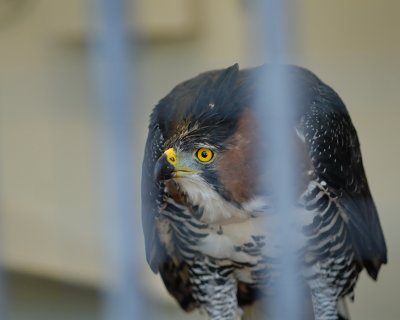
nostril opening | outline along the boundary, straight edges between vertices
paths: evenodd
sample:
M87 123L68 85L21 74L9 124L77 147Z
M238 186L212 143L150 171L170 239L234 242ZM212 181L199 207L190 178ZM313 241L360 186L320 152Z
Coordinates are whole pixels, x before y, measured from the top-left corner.
M175 162L175 158L174 157L170 157L170 161L173 162Z

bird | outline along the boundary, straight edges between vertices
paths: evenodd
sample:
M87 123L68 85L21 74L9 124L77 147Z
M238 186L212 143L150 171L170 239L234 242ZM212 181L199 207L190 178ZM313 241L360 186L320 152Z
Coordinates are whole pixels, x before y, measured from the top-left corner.
M159 273L167 290L185 311L204 310L210 320L224 320L241 319L244 307L261 300L274 274L275 248L270 245L268 223L273 205L273 191L260 187L269 174L256 171L266 159L260 158L266 143L258 139L257 120L255 105L258 90L267 84L260 82L259 74L272 72L269 64L242 70L236 64L227 68L205 72L179 84L155 106L151 114L142 168L142 218L147 262L154 273ZM346 107L339 95L308 69L292 65L282 65L294 87L296 106L290 128L290 134L297 156L294 170L296 178L296 212L301 218L300 232L303 240L299 249L301 262L299 274L309 292L313 316L317 320L349 319L348 311L339 310L341 302L347 297L353 298L355 286L360 272L364 269L375 281L382 264L387 264L387 249L377 210L371 195L363 165L358 136Z

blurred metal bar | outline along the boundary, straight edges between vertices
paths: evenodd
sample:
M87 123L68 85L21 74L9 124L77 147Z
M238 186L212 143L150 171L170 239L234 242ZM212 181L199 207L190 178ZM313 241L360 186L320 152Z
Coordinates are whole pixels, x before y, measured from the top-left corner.
M0 319L4 320L9 319L8 312L8 304L7 279L4 266L3 248L0 248Z
M301 308L300 304L301 290L296 276L299 272L300 266L295 257L295 245L298 239L294 213L295 207L295 184L294 163L295 155L292 147L294 130L293 125L294 112L296 105L292 93L294 88L291 82L286 69L281 66L287 59L290 37L288 33L288 27L292 20L288 8L296 3L288 0L258 0L254 9L257 17L257 40L264 57L269 57L267 67L258 80L262 85L258 93L257 113L262 141L268 142L268 150L264 152L263 159L269 159L265 162L263 169L265 173L269 172L270 181L264 181L264 190L272 190L274 226L273 245L281 249L278 255L278 276L273 279L273 286L266 302L266 309L272 318L278 320L301 320ZM271 227L267 229L271 232Z
M136 169L140 167L137 157L134 157L135 148L134 141L134 123L135 117L131 95L134 85L129 81L128 71L133 71L128 66L128 48L125 13L127 8L123 0L91 0L89 9L91 16L90 50L89 57L92 63L92 72L100 117L100 138L101 157L100 161L104 196L103 203L105 207L105 233L107 285L105 295L104 308L104 319L111 320L122 320L145 319L142 312L143 305L139 289L138 261L137 254L139 249L134 246L138 243L137 237L140 233L135 222L135 215L134 198L138 191L134 187L134 182L139 178ZM130 54L133 47L129 47Z
M6 271L4 251L5 251L4 244L4 236L3 227L4 229L3 218L1 214L0 215L0 271L0 319L3 320L9 319L9 308L8 303L10 298L8 288L8 279ZM2 204L3 197L2 199L3 193L1 188L0 193L0 200Z

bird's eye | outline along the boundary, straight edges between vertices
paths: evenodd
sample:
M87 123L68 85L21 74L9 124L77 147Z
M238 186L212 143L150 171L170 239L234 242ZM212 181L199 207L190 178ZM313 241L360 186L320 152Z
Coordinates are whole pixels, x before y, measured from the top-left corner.
M214 152L211 150L207 148L201 148L197 150L196 153L195 153L198 160L203 163L207 163L211 161L212 160L214 156Z

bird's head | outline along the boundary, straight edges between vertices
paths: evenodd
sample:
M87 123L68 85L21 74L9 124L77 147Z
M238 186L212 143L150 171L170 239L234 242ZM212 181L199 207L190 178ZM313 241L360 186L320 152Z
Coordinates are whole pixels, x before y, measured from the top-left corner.
M179 86L160 102L156 113L160 127L165 137L164 148L163 152L156 162L153 173L156 180L166 181L171 179L180 184L189 196L208 198L215 194L231 203L239 205L251 198L254 191L256 173L254 166L254 128L255 120L248 107L251 103L251 88L243 87L244 81L239 77L238 66L235 65L222 71L203 75Z
M222 208L226 202L237 208L249 207L249 202L255 202L260 195L265 197L265 189L260 189L261 181L268 181L270 172L265 173L261 176L259 168L266 163L267 159L262 158L268 147L268 141L259 141L257 133L257 127L261 121L256 121L253 107L257 86L259 82L249 79L257 76L249 73L239 73L238 66L235 65L224 70L209 72L198 76L179 85L157 105L152 116L162 134L162 139L155 148L157 155L161 146L162 152L155 164L153 174L156 181L174 181L186 195L190 202L196 206L205 204L212 199L222 200L214 203L213 210L218 206ZM261 152L261 148L267 148Z
M154 169L154 179L167 182L171 180L177 183L186 194L193 205L203 205L208 201L215 201L220 204L227 202L231 205L239 207L253 198L256 185L256 171L254 167L254 134L253 125L254 121L249 112L245 111L228 123L216 125L208 125L194 124L190 126L185 125L173 135L167 143L166 149L156 162Z

